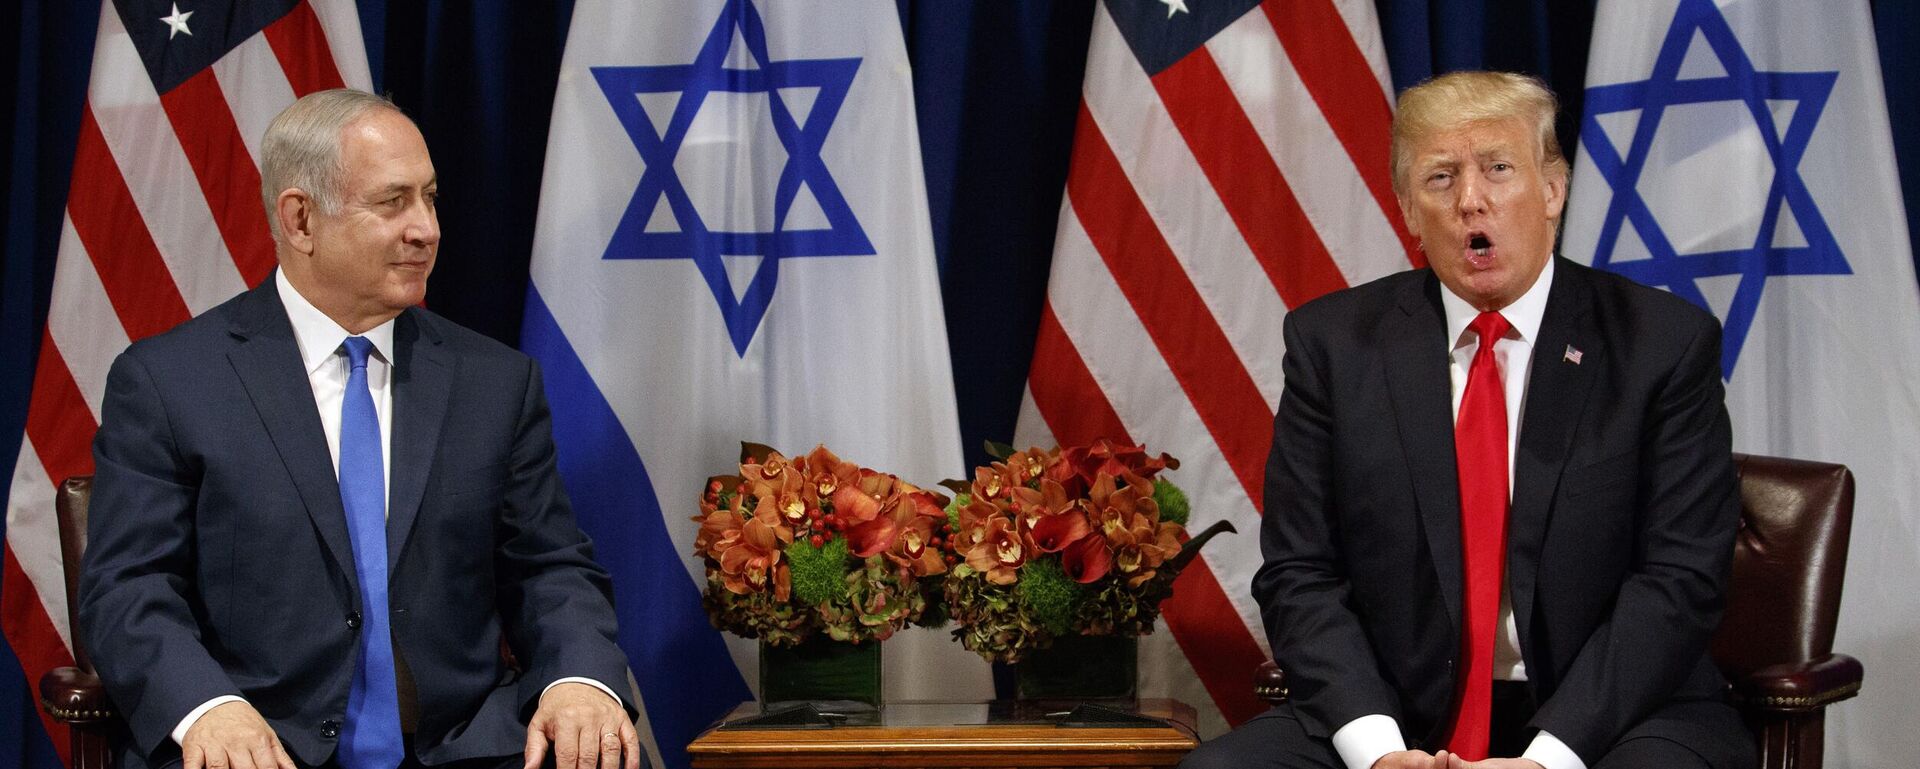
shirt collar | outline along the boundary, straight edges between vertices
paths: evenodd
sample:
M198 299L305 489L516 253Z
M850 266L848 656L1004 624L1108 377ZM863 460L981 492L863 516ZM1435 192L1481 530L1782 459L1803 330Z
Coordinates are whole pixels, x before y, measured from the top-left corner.
M275 269L276 287L292 327L305 372L310 377L322 366L333 360L346 338L352 335L312 304L293 287L282 271ZM369 339L374 347L374 352L382 361L393 362L392 349L395 321L389 320L359 335Z
M1532 286L1511 304L1499 311L1520 339L1530 344L1536 341L1542 324L1555 269L1555 257L1550 255L1544 267ZM1442 283L1441 299L1446 318L1450 349L1457 349L1462 343L1462 338L1469 326L1480 313L1468 301L1460 297Z

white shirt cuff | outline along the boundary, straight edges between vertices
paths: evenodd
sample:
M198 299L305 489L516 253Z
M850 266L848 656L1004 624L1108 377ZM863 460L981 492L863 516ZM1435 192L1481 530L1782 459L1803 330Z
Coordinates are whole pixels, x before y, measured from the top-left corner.
M1564 742L1543 730L1537 733L1521 757L1538 763L1545 769L1587 769L1586 763Z
M178 744L183 744L184 738L193 724L206 713L215 707L230 702L245 702L244 698L234 695L223 695L211 699L192 710L182 719L171 733L171 738Z
M563 683L583 683L600 690L612 698L624 711L625 703L611 688L596 680L584 677L564 677L554 681L542 690L542 696L554 687Z
M1394 718L1383 714L1371 714L1357 718L1336 730L1331 738L1334 748L1347 769L1370 769L1381 757L1391 753L1406 750L1406 745Z

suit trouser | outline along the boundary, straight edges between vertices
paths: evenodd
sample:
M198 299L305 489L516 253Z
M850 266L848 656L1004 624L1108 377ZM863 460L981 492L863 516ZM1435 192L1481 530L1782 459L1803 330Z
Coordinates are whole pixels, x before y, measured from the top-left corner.
M1754 743L1732 707L1723 702L1689 702L1668 705L1627 733L1592 769L1747 769L1756 763ZM1345 769L1329 740L1308 736L1288 705L1269 710L1228 733L1203 744L1180 764L1183 769ZM1520 756L1535 734L1526 725L1537 709L1523 684L1496 683L1490 752L1494 756Z

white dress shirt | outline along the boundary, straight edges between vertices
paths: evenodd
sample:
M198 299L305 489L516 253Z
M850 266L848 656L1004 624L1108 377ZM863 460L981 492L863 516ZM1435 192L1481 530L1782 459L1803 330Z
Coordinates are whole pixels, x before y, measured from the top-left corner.
M1551 256L1534 284L1523 295L1499 312L1512 327L1494 346L1494 358L1502 377L1507 420L1509 489L1511 493L1514 457L1521 425L1533 348L1542 324L1555 268ZM1382 755L1407 749L1395 719L1384 714L1371 714L1356 719L1337 729L1331 738L1337 753L1349 769L1369 769ZM1452 404L1456 420L1473 358L1481 341L1468 328L1480 311L1442 284L1441 298L1448 331ZM1519 650L1517 627L1504 579L1495 641L1493 675L1496 680L1526 681L1525 665ZM1520 757L1536 761L1547 769L1587 769L1583 761L1559 739L1541 730Z
M301 295L280 270L274 270L276 287L291 324L300 357L311 387L336 475L339 468L342 407L350 370L343 341L352 335ZM382 447L383 489L391 491L392 362L395 321L391 319L361 334L374 345L367 364L367 379L378 422ZM191 725L212 708L230 701L245 701L239 696L225 695L211 699L188 713L170 734L176 742L182 742ZM546 688L566 682L587 683L620 701L608 686L589 678L560 678Z

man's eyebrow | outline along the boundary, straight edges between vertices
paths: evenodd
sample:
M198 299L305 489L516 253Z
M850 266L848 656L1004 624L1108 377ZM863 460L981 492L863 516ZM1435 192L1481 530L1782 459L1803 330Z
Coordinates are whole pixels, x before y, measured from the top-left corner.
M415 188L413 184L401 181L395 181L373 190L373 195L377 197L395 193L405 192ZM437 177L420 186L423 189L437 189Z

